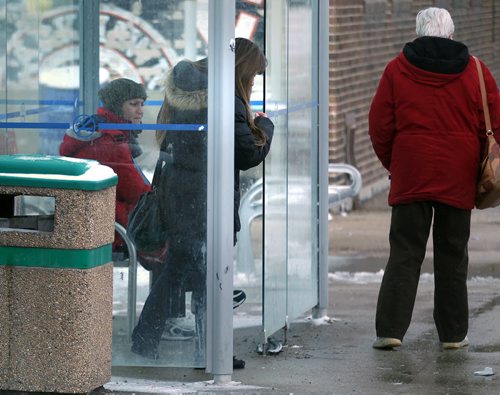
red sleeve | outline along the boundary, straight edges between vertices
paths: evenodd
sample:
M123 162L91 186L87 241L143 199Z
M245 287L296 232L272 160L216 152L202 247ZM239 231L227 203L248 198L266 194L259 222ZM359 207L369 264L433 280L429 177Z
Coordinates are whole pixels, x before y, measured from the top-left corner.
M111 139L106 139L106 143L98 144L96 148L101 152L96 153L96 157L101 158L100 162L105 165L111 167L118 176L118 183L116 187L116 220L125 227L128 222L128 216L130 212L137 203L141 195L150 189L150 184L138 166L134 162L127 142L118 142Z
M369 116L369 133L374 151L384 167L389 170L391 161L392 147L395 131L395 124L394 103L392 81L389 75L390 63L386 68L379 83L377 90L370 107Z
M116 191L116 196L117 200L133 205L135 205L142 194L150 189L149 183L141 171L133 160L128 144L119 144L116 148L116 154L114 158L114 163L110 163L109 166L113 168L118 177L118 183Z

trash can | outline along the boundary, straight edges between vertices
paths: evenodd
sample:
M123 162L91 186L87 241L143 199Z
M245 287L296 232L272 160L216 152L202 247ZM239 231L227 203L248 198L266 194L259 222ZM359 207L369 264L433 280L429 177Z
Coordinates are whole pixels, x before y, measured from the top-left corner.
M112 272L111 245L114 238L116 174L108 167L100 165L97 161L51 156L29 155L0 155L0 390L43 392L86 393L108 382L111 376L112 312Z

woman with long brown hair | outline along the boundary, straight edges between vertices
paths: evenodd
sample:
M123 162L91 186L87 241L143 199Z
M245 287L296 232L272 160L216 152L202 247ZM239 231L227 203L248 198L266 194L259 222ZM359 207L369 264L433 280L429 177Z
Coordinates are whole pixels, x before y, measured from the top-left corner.
M267 61L265 56L258 46L251 41L243 38L236 38L235 45L235 157L234 184L234 243L236 243L236 234L241 228L239 216L240 196L240 171L247 170L260 164L265 158L269 152L274 130L274 125L264 112L257 112L254 118L250 104L250 97L256 75L263 74L267 65Z
M207 177L207 130L197 129L176 130L158 133L157 137L162 150L170 159L161 176L160 193L164 197L162 210L168 235L168 250L165 263L149 294L132 337L133 342L132 351L146 358L159 359L158 347L167 319L184 312L184 292L192 291L191 305L195 318L195 348L197 363L202 367L204 362L206 311L206 252L207 212L206 199ZM240 170L246 170L261 163L269 152L274 126L265 113L259 112L254 118L250 105L250 97L255 76L264 72L267 62L261 50L249 40L237 38L235 49L235 104L234 241L240 228L238 212L240 200L239 177ZM207 91L208 83L207 70L208 62L206 58L194 62L185 60L180 62L169 72L166 81L164 102L158 116L158 123L202 125L207 124ZM244 368L244 361L234 359L233 368ZM235 297L233 307L237 301Z

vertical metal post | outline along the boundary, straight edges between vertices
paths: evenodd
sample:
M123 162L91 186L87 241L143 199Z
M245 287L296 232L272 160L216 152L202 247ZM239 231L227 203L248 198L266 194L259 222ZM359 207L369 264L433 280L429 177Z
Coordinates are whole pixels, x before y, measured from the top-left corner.
M79 0L79 10L78 19L80 43L79 70L80 68L80 98L83 102L82 114L94 114L98 106L98 99L97 94L99 87L99 1L89 1Z
M318 0L318 54L317 58L318 62L318 88L319 114L318 169L319 173L318 184L318 196L319 200L318 215L319 248L318 289L318 304L313 311L313 318L319 318L327 316L328 300L328 262L329 246L328 223L328 196L329 128L329 1L325 0Z
M230 381L233 369L232 365L233 347L233 324L232 301L233 279L233 240L234 168L234 53L231 48L234 38L235 0L209 0L209 19L208 116L208 186L207 206L208 210L207 265L207 372L214 374L215 383L226 383Z

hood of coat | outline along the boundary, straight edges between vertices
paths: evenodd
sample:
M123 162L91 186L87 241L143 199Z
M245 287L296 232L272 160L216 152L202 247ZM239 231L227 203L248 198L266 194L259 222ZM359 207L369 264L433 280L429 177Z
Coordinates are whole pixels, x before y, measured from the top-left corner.
M411 79L417 82L435 86L442 86L458 78L468 65L469 59L469 52L467 46L457 41L438 37L431 37L427 36L418 38L404 46L403 50L398 56L401 72L406 75Z
M196 62L184 60L178 63L168 74L165 81L165 98L169 105L187 111L198 111L201 109L206 109L208 101L208 95L207 90L208 86L207 65L207 59L205 58Z

